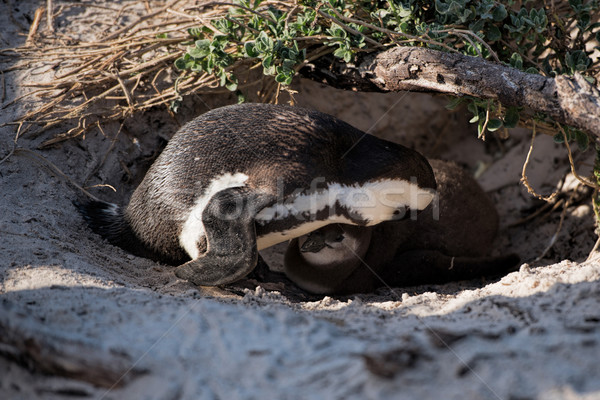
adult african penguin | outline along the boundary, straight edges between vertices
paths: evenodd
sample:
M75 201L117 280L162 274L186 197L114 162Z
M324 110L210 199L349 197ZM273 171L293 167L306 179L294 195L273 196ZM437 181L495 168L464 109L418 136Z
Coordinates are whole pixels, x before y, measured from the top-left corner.
M219 108L203 114L185 125L173 136L133 194L128 205L122 208L114 204L93 201L79 204L79 208L91 228L112 243L138 255L178 265L176 275L200 285L219 285L236 281L251 272L257 263L258 250L302 235L331 223L368 226L395 219L398 215L425 209L434 197L435 180L430 164L420 154L401 145L379 139L327 114L300 108L262 104L244 104Z

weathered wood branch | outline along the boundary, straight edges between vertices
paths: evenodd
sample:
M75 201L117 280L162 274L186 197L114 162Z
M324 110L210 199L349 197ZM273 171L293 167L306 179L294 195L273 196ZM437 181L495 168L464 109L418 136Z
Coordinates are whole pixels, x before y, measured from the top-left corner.
M9 304L0 303L0 356L8 357L28 367L48 374L64 376L88 382L97 386L110 388L122 386L134 377L146 372L138 367L133 368L134 363L127 355L108 349L101 348L98 343L91 340L83 340L68 337L68 332L62 334L45 329L39 321L15 311Z
M570 125L600 137L600 93L598 88L588 82L580 75L551 78L523 72L511 67L479 58L416 47L397 47L387 51L366 55L353 67L330 58L317 60L314 64L301 70L302 74L309 78L319 80L337 88L381 92L408 91L441 93L456 96L471 96L483 99L498 99L503 105L524 107L536 112L542 112L559 122Z

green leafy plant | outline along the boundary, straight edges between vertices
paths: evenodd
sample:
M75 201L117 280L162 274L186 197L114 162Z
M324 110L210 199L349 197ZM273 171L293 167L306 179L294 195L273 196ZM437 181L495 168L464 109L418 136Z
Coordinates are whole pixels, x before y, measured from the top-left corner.
M578 146L581 151L585 151L589 148L590 140L588 134L577 129L571 127L565 126L563 128L568 142L575 142ZM564 143L565 139L561 131L554 136L554 141L558 143Z
M178 58L175 62L175 66L181 70L189 70L193 72L206 72L210 74L214 74L219 80L220 86L224 86L231 90L237 90L237 80L235 76L226 70L233 62L233 57L226 52L225 48L228 43L227 37L222 35L216 35L211 39L201 39L195 40L192 46L189 46L187 51L182 58ZM193 33L200 33L196 31Z
M495 60L523 71L550 76L580 73L593 80L600 68L598 59L591 59L594 48L588 45L600 35L600 24L597 17L600 7L597 0L571 0L558 4L529 0L511 0L500 2L493 0L393 0L381 2L338 0L301 0L296 3L266 3L249 0L235 0L222 16L203 26L188 30L192 40L186 53L174 63L181 71L204 72L214 75L220 85L232 90L238 89L238 82L233 71L242 62L255 60L261 64L264 74L271 77L285 88L291 84L298 70L316 56L330 53L344 63L354 63L360 54L398 45L422 46ZM500 104L482 104L472 98L469 108L473 115L472 122L477 123L480 135L503 128L514 128L518 110L503 110ZM570 34L567 27L573 27Z

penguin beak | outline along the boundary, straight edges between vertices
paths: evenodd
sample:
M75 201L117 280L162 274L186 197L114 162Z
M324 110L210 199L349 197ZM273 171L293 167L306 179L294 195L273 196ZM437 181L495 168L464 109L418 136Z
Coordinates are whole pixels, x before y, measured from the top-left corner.
M320 232L316 231L310 233L307 237L305 241L300 247L300 252L308 252L317 253L327 246L324 235Z

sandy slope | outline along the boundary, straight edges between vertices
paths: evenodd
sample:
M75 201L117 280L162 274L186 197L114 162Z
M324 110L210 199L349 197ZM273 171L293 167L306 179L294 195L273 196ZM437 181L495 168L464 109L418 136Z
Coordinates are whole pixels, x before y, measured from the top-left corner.
M600 261L583 262L594 241L589 205L585 203L571 208L556 243L544 259L494 282L473 282L379 291L375 294L336 299L292 296L286 287L248 284L250 290L199 289L174 277L169 267L126 254L90 233L70 203L78 194L34 159L18 152L0 167L0 326L8 329L0 332L0 399L71 398L146 398L151 399L242 398L375 398L521 399L536 398L600 398ZM445 112L443 99L411 95L369 95L332 91L311 83L302 83L297 103L334 114L362 129L415 146L427 155L459 160L474 169L481 161L490 166L479 180L495 199L505 226L521 218L521 212L537 204L519 185L520 165L513 160L523 160L529 145L527 132L516 132L503 158L496 157L497 147L475 140L462 115ZM178 124L159 110L131 120L104 163L100 163L112 141L97 132L48 150L34 150L41 141L56 132L20 139L19 146L37 151L80 184L89 175L88 185L107 183L117 188L117 194L101 188L93 193L108 200L124 202L148 165L147 158ZM103 389L80 380L44 375L42 366L25 358L12 346L6 345L8 334L35 339L37 355L57 354L66 370L75 361L95 360L88 371L105 368L128 372L120 379L109 380ZM497 252L516 251L528 262L540 255L556 230L559 214L515 228L503 228L497 243ZM538 138L529 175L533 186L549 193L566 169L564 150L547 138ZM0 16L2 46L13 46L23 41L19 24L26 28L37 2L19 2ZM30 76L31 69L5 73L6 103L23 93L22 82L32 79L48 79L51 75ZM86 20L104 18L100 10L87 9L86 15L70 14L70 32L83 34ZM2 110L0 122L9 122L41 100L33 98ZM183 109L179 122L230 99L202 97L204 104ZM0 159L9 152L15 131L11 126L0 127ZM268 258L276 268L281 254L272 250ZM128 164L132 174L128 179L118 161ZM116 127L106 126L104 131L116 133ZM4 60L3 69L15 60Z

